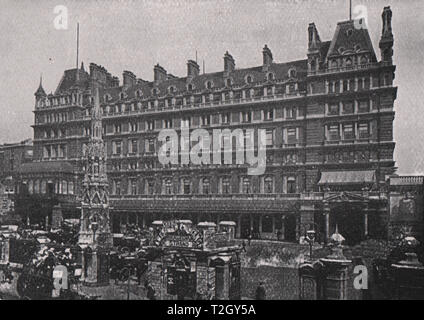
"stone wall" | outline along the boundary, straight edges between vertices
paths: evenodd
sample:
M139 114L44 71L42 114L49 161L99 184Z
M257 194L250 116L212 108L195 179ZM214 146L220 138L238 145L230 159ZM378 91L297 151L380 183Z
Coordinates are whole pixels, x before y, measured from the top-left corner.
M243 267L241 271L241 295L243 299L255 299L255 292L260 282L263 282L265 288L267 300L297 300L299 297L299 283L298 270L294 268L290 268L266 266L262 266L258 267Z

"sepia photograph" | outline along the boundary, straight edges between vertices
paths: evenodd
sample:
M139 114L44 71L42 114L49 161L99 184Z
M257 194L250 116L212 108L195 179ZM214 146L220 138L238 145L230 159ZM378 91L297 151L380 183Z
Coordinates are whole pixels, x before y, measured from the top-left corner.
M260 316L270 300L424 300L424 130L421 98L423 100L424 0L0 0L0 296L0 300L134 300L166 300L156 308L163 316L206 317L214 315Z

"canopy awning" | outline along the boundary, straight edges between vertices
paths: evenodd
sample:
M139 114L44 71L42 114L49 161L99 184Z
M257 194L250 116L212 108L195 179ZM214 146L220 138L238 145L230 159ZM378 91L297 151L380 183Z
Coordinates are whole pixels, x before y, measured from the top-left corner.
M376 182L375 171L368 170L370 171L340 171L322 172L320 182L317 184L322 185L338 185L361 184L371 184Z

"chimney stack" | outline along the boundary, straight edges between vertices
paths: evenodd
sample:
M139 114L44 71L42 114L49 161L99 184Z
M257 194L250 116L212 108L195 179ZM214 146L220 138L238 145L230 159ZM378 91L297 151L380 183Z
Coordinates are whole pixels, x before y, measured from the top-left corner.
M265 45L263 49L263 65L264 69L267 69L273 62L273 58L271 50L268 48L266 44Z
M188 60L187 65L187 76L188 78L192 78L198 76L200 72L200 68L196 61L190 60Z
M229 73L233 71L234 71L235 67L235 61L231 54L227 53L229 52L227 50L224 56L224 72L228 74Z
M158 64L154 66L154 80L155 82L159 82L163 81L167 79L167 72L163 67Z
M321 41L319 36L318 31L314 23L310 23L308 29L308 40L309 38L308 45L308 49L311 50L318 49L317 46Z
M136 75L130 71L125 71L127 70L123 71L123 86L126 88L131 87L135 85L137 80Z

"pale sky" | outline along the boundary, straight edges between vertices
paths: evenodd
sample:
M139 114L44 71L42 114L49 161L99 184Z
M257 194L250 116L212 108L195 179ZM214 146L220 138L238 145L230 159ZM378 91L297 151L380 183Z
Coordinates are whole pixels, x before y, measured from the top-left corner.
M80 58L88 69L90 61L100 64L122 80L122 70L130 70L142 79L153 80L153 65L159 62L168 72L178 76L185 76L187 59L194 59L197 49L199 66L205 60L206 72L222 71L223 67L223 55L227 49L236 60L236 67L248 67L262 65L262 49L265 43L272 51L275 61L282 62L306 58L308 24L315 21L322 41L332 39L337 22L349 18L349 0L207 0L106 0L102 1L86 0L64 1L0 0L0 143L19 141L33 136L33 123L34 93L38 87L40 74L43 73L43 86L47 93L55 90L65 69L74 68L76 59L76 22L80 22ZM367 9L369 30L377 56L380 57L378 43L381 33L381 14L384 6L390 5L393 11L393 31L395 38L394 61L397 66L395 85L399 87L395 108L396 113L394 132L396 144L395 157L400 174L424 174L424 128L421 101L423 97L424 0L353 0L353 6L363 4ZM54 8L62 4L68 8L68 30L57 30L54 26L55 17Z

